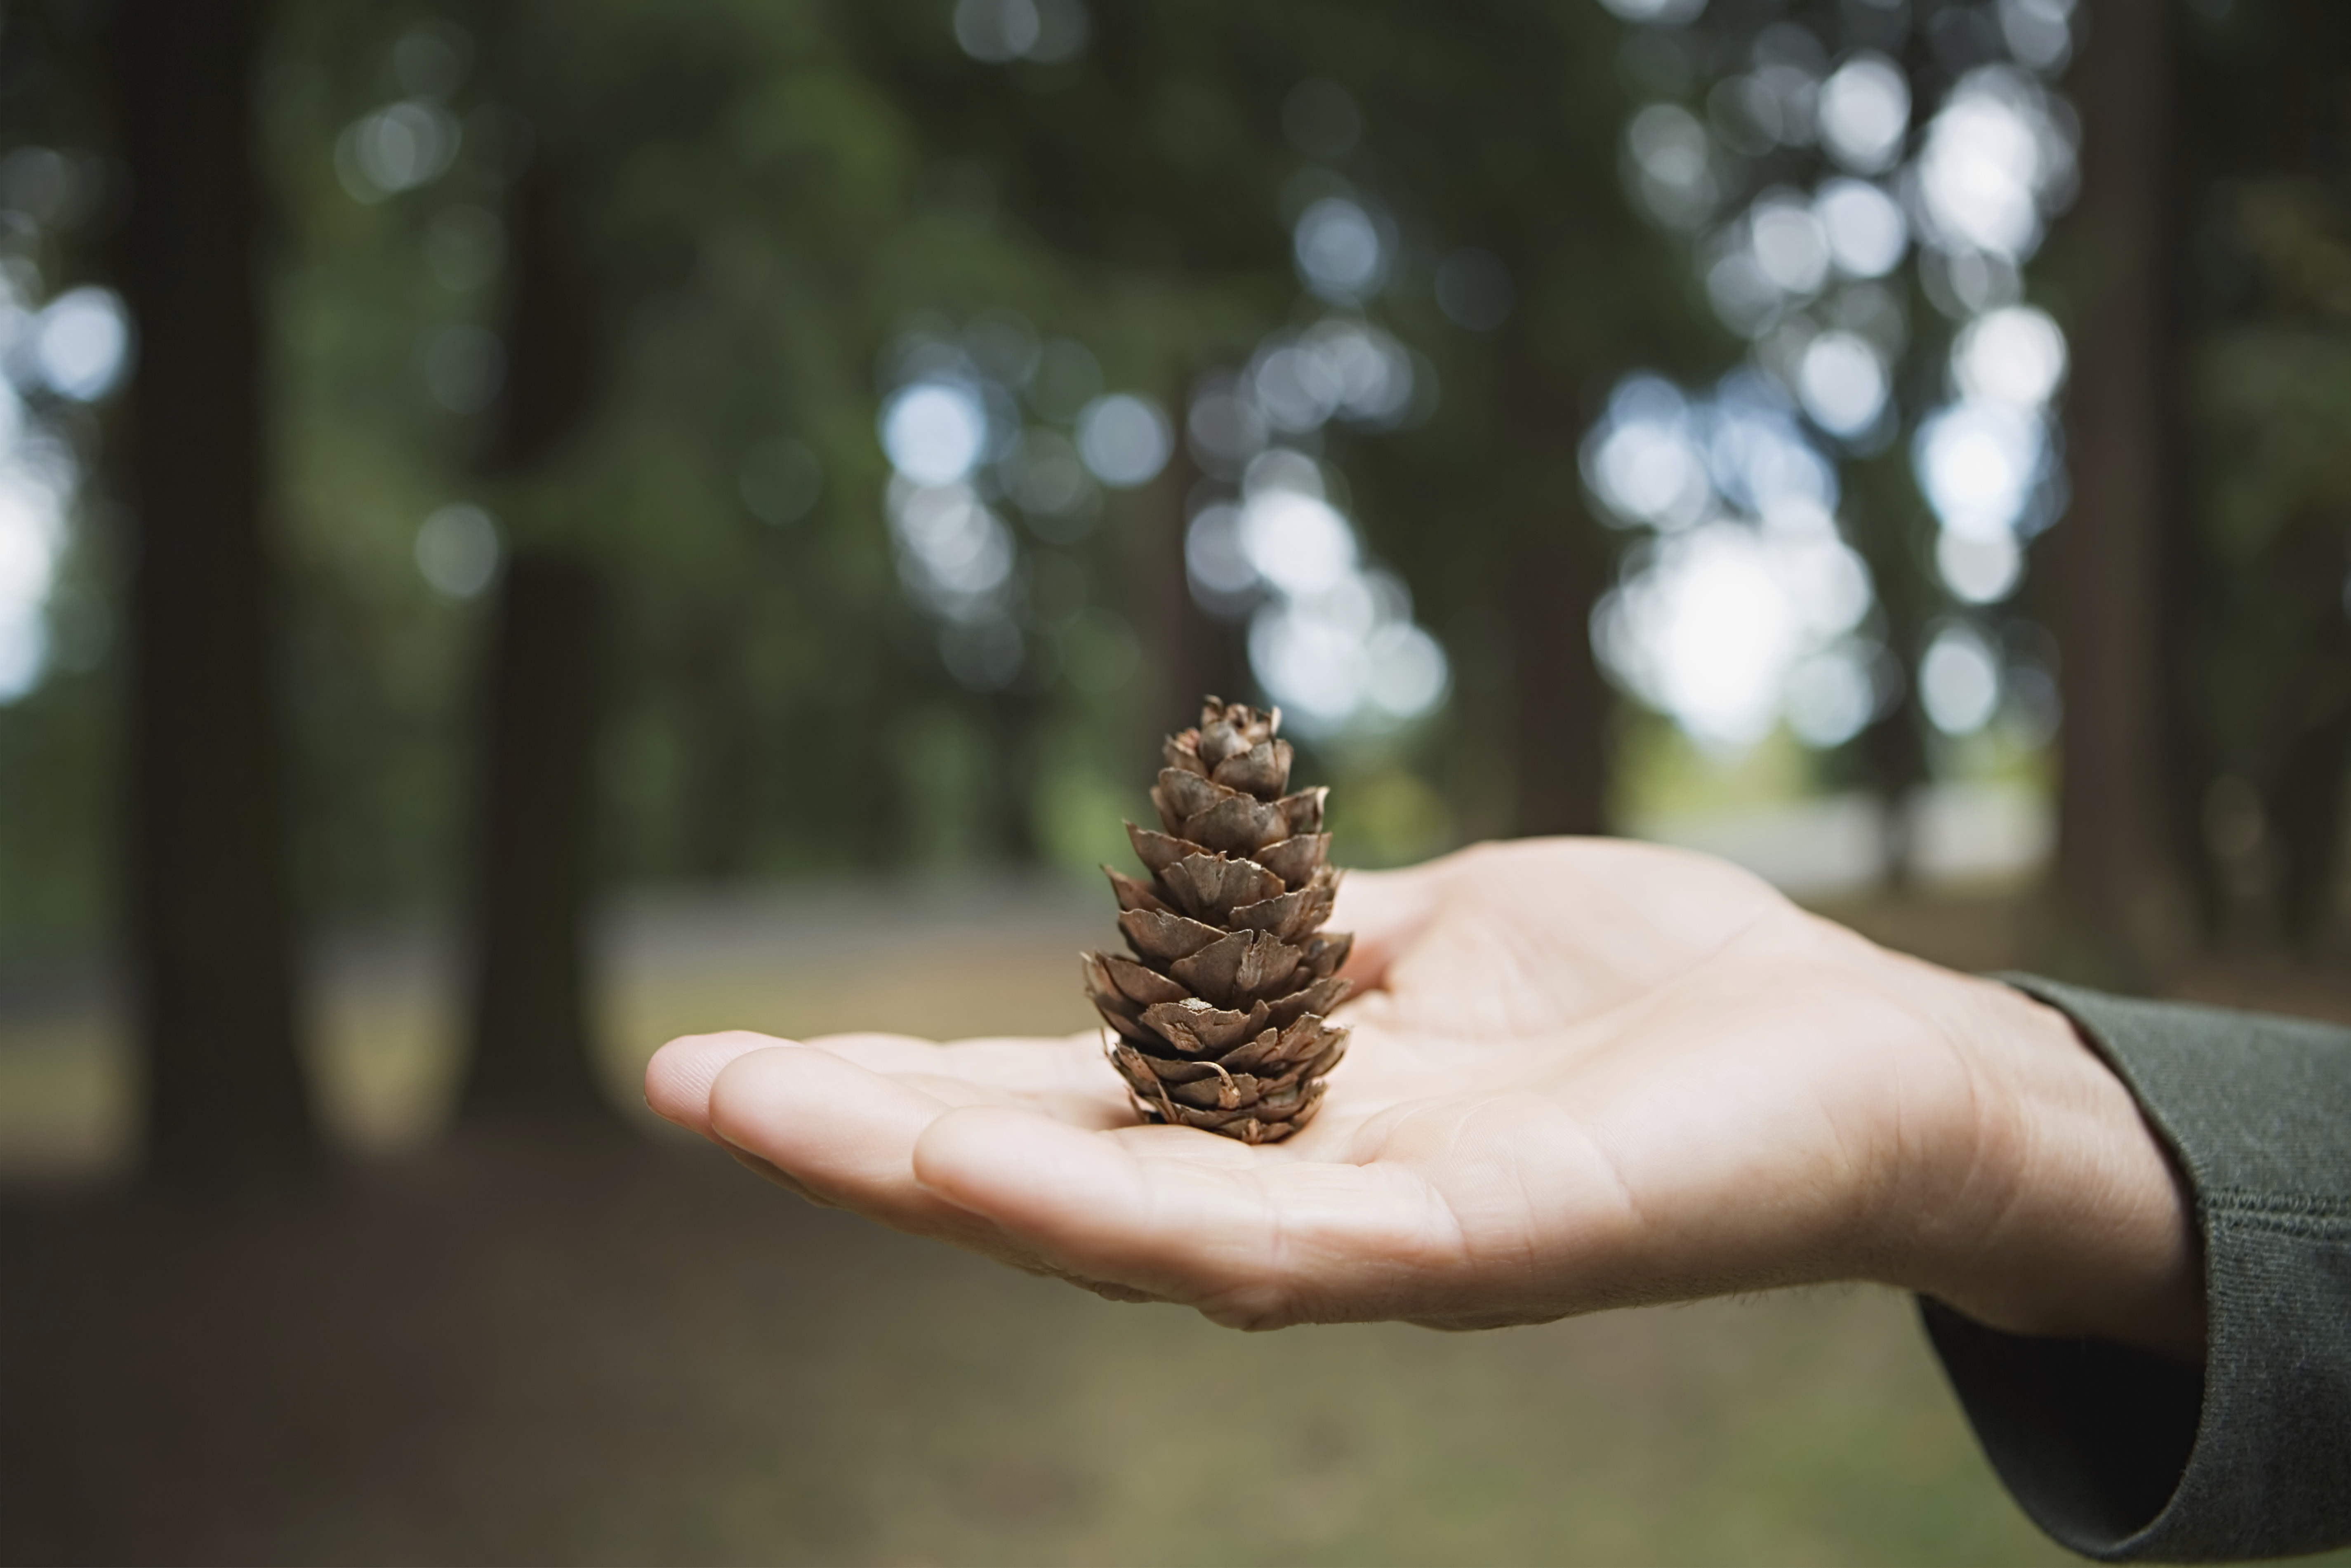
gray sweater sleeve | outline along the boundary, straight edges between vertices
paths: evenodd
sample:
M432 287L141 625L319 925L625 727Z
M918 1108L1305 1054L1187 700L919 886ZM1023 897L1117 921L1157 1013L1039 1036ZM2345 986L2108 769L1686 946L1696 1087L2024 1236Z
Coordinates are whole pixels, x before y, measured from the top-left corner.
M2120 998L2026 977L2008 980L2066 1012L2123 1080L2189 1179L2204 1247L2210 1334L2203 1367L2182 1366L2109 1344L2019 1337L1983 1327L1934 1301L1921 1303L1928 1332L1991 1464L2024 1510L2060 1543L2107 1560L2214 1561L2304 1553L2351 1542L2351 1030L2313 1022Z

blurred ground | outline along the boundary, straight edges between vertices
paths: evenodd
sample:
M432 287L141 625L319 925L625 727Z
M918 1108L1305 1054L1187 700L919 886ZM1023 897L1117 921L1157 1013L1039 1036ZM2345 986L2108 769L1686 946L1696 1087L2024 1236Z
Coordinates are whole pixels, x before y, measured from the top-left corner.
M1384 1326L1237 1336L1170 1308L1118 1307L799 1205L707 1151L645 1130L563 1140L436 1136L449 1071L444 966L430 939L376 932L321 956L319 1096L351 1159L319 1191L224 1205L162 1204L124 1185L128 1078L102 977L50 974L0 991L0 1556L8 1561L1055 1563L2029 1563L2064 1560L2014 1512L1979 1457L1899 1296L1873 1289L1817 1291L1461 1337ZM645 1052L672 1032L730 1025L807 1035L857 1024L932 1034L1081 1027L1071 954L1105 922L1092 890L1042 884L649 901L622 912L607 938L606 1065L624 1105ZM1988 892L1833 908L1890 944L1976 969L2016 962L2017 900ZM2199 994L2351 1019L2351 985L2307 970L2243 960L2185 977Z
M805 1207L699 1150L469 1145L370 1172L329 1193L223 1212L14 1197L1 1212L11 1264L0 1356L9 1411L0 1443L0 1517L11 1562L1537 1563L2056 1562L1995 1490L1920 1348L1906 1301L1875 1291L1619 1315L1537 1329L1457 1337L1389 1326L1238 1336L1171 1308L1120 1307Z

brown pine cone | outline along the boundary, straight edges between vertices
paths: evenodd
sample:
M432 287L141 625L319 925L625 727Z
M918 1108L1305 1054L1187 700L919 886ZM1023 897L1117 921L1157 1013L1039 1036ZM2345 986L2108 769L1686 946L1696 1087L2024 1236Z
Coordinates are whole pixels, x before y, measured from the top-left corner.
M1278 1142L1306 1124L1321 1104L1325 1075L1343 1053L1348 1030L1325 1019L1352 987L1334 974L1348 955L1351 936L1323 933L1341 873L1324 863L1331 839L1321 831L1325 789L1286 794L1293 748L1276 737L1280 710L1264 712L1207 697L1198 727L1168 737L1153 800L1165 831L1126 826L1136 854L1152 876L1142 882L1105 866L1122 909L1119 924L1132 954L1084 953L1084 988L1116 1036L1109 1053L1146 1120L1204 1128L1252 1144Z

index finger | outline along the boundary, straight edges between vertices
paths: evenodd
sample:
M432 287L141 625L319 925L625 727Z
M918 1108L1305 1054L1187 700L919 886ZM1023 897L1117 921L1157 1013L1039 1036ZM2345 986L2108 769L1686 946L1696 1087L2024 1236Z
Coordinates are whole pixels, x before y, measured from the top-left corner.
M1266 1330L1301 1322L1365 1321L1429 1311L1431 1279L1455 1261L1460 1228L1441 1196L1416 1174L1395 1165L1288 1160L1186 1129L1149 1128L1105 1136L1013 1109L975 1108L949 1112L931 1122L914 1143L913 1174L925 1189L980 1218L1054 1270L1184 1302L1227 1326Z

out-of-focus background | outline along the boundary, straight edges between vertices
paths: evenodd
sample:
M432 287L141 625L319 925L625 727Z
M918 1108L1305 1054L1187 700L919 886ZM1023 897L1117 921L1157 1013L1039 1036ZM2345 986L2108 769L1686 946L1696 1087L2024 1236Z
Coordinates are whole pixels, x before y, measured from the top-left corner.
M1108 925L1094 863L1119 856L1164 733L1207 691L1280 704L1352 866L1403 863L1493 835L1616 831L1723 853L1881 940L1943 962L2351 1019L2346 821L2351 633L2351 10L2326 0L1480 0L1451 5L1004 0L22 0L0 12L0 1547L6 1561L2053 1562L1980 1459L1900 1299L1876 1290L1808 1293L1454 1338L1389 1327L1231 1336L1172 1309L1118 1307L808 1209L650 1123L635 1082L661 1040L694 1029L1033 1033L1085 1027L1071 953Z

